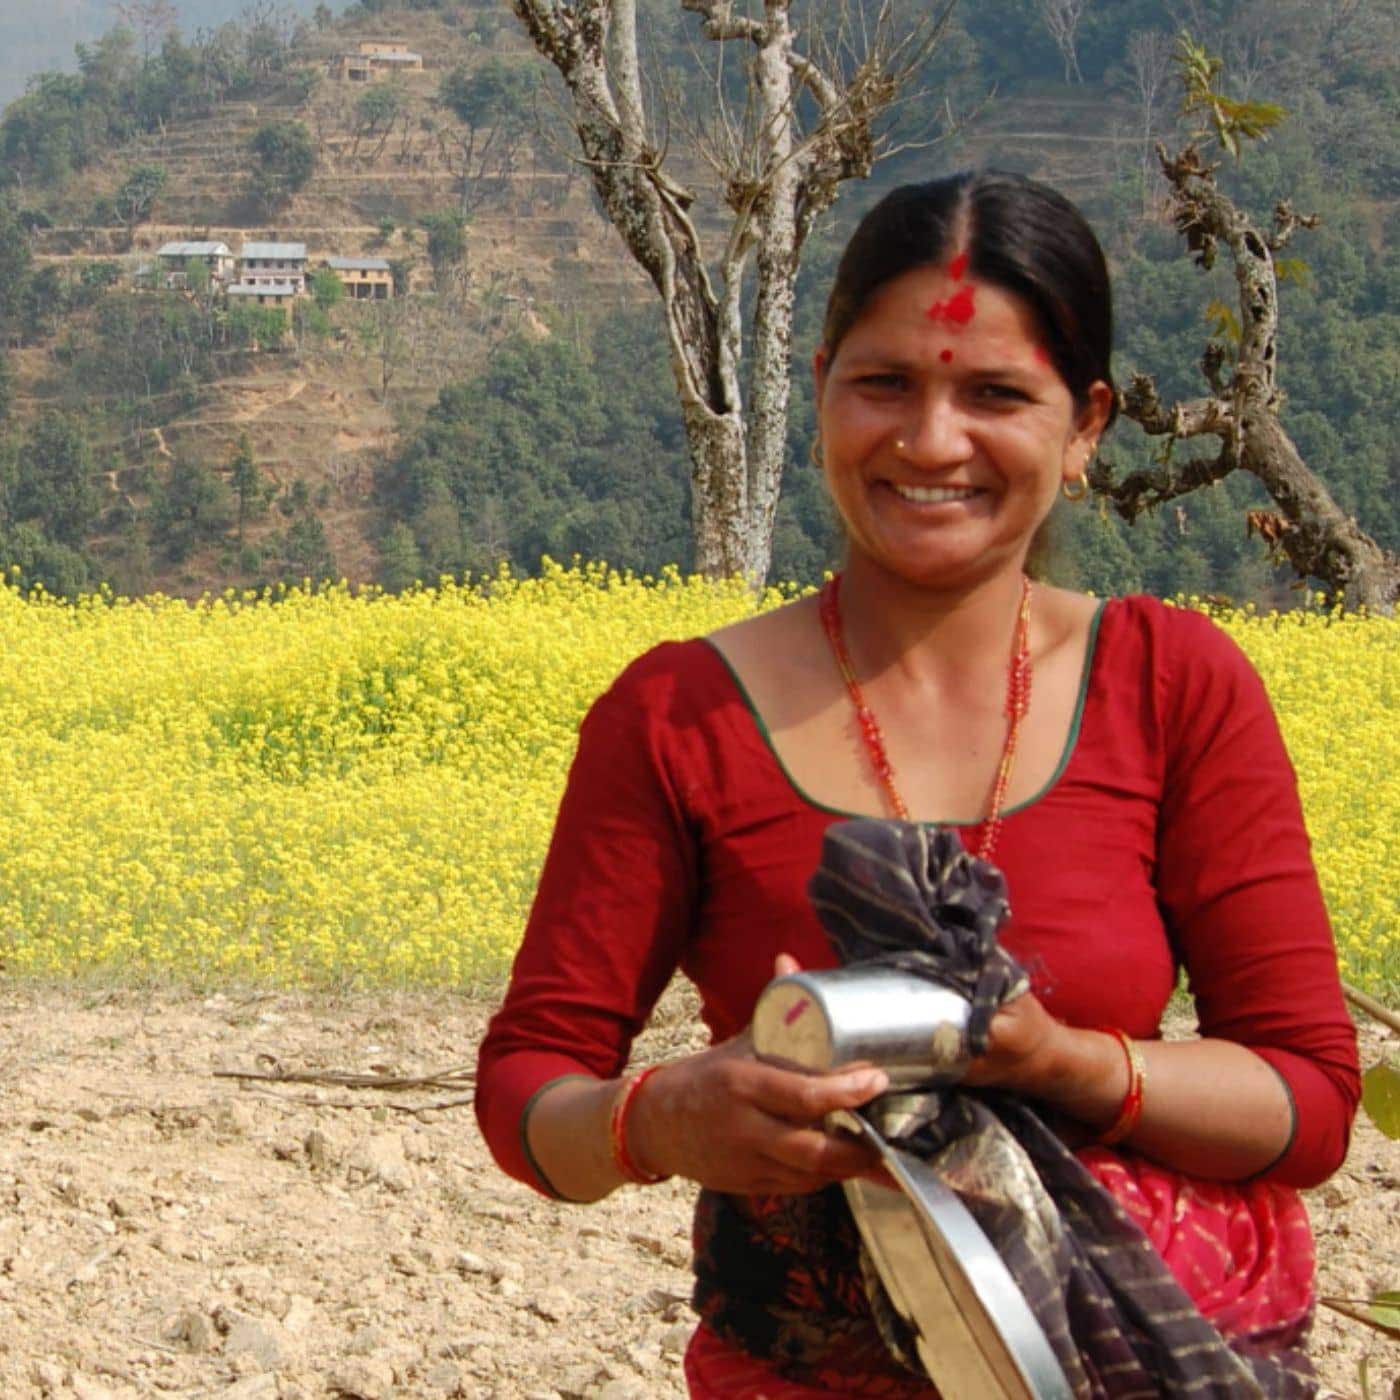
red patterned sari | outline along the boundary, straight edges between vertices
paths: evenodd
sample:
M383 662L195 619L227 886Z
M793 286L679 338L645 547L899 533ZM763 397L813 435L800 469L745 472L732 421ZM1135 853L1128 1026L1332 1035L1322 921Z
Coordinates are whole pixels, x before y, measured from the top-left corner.
M1110 1192L1143 1231L1202 1314L1237 1348L1268 1352L1296 1347L1305 1337L1314 1304L1315 1249L1305 1207L1294 1189L1267 1182L1206 1182L1182 1175L1129 1154L1092 1146L1075 1154L1096 1180ZM767 1362L750 1356L701 1324L693 1337L684 1362L691 1400L842 1400L842 1396L884 1400L937 1400L937 1390L890 1365L875 1372L861 1367L802 1383L786 1380Z

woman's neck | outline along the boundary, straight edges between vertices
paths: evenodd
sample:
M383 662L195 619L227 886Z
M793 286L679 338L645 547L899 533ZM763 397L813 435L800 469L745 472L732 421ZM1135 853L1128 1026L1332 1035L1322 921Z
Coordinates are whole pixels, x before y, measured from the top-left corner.
M843 572L840 593L840 612L849 647L873 675L895 667L913 678L941 685L977 675L986 667L1004 667L1021 599L1023 574L1019 569L1002 571L961 587L943 590L913 584L856 556L851 558Z

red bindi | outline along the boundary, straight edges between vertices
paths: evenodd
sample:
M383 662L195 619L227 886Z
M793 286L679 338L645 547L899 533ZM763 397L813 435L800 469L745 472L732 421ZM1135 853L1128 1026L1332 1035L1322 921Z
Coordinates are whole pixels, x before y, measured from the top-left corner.
M951 261L948 267L947 274L952 281L957 282L961 281L967 270L969 259L967 252L963 251L958 253Z
M940 351L939 359L944 363L950 363L954 358L952 350L946 348Z
M975 316L974 291L971 286L964 286L946 301L936 302L929 308L927 315L930 320L945 322L959 327L967 325Z

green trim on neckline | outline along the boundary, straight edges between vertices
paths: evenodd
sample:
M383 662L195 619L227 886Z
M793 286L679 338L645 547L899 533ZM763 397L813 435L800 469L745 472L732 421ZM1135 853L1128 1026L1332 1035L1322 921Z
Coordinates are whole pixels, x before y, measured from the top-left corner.
M1039 790L1019 803L1005 809L1002 815L1008 817L1031 806L1043 798L1059 782L1077 744L1087 697L1102 617L1108 600L1099 601L1091 620L1077 699L1066 741L1055 769ZM838 808L815 799L795 779L779 753L770 731L744 683L721 648L710 637L701 637L702 641L714 652L724 666L750 715L761 738L790 788L807 805L821 811L847 818L868 818L881 815ZM987 819L980 818L969 821L917 819L921 825L968 828L980 825Z

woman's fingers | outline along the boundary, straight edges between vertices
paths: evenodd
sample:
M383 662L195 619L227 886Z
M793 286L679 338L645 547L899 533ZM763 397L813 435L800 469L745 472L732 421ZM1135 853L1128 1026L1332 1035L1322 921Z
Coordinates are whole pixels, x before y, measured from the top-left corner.
M770 1190L774 1181L784 1182L783 1190L808 1191L870 1168L874 1157L864 1145L851 1138L825 1132L821 1125L829 1112L860 1106L889 1087L884 1071L864 1066L829 1075L810 1075L756 1061L741 1037L721 1047L669 1066L653 1077L635 1100L629 1119L635 1157L652 1171L682 1174L714 1189L734 1191Z
M834 1111L859 1107L889 1090L889 1078L884 1070L871 1066L850 1067L828 1074L809 1074L749 1060L742 1068L736 1065L735 1091L757 1107L777 1118L803 1125L819 1122Z

